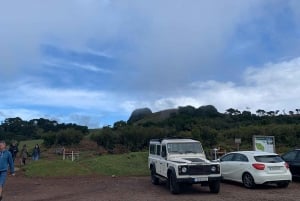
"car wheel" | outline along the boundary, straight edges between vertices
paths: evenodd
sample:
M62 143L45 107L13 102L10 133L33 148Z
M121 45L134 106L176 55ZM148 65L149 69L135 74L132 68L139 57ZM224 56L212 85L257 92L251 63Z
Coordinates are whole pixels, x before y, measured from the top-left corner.
M285 181L277 183L277 186L280 188L284 188L288 187L289 183L288 181Z
M151 170L151 180L152 184L157 185L159 184L159 178L156 177L156 171L154 167L152 167Z
M179 194L180 192L180 186L178 182L176 182L176 175L174 173L170 173L172 174L169 174L168 181L170 192L173 194Z
M247 188L253 188L255 187L255 183L253 178L251 174L247 173L244 173L243 178L242 176L243 185Z
M211 193L219 193L220 189L220 181L211 181L213 182L209 182L209 188Z

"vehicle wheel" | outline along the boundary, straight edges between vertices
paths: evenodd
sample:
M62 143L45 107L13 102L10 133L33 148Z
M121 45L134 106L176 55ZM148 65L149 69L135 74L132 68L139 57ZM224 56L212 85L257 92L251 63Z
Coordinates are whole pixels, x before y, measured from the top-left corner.
M209 188L211 193L219 193L220 189L220 181L211 181L213 182L209 182Z
M253 178L251 174L247 173L244 173L243 178L242 176L243 185L247 188L253 188L255 187L255 183Z
M156 171L154 167L151 167L151 180L152 184L157 185L159 184L159 178L156 177Z
M277 186L280 188L284 188L288 187L289 183L288 181L285 181L277 183Z
M179 194L180 192L180 187L179 183L176 182L176 175L173 173L171 173L168 178L168 182L170 191L172 194Z

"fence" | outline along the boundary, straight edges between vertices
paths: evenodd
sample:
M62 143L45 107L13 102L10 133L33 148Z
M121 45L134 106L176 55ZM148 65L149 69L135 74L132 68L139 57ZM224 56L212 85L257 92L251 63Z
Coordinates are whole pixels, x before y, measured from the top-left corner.
M62 152L63 158L63 160L67 159L71 159L73 162L76 158L77 160L79 159L79 155L80 155L79 151L66 151L64 148L63 150L63 154Z

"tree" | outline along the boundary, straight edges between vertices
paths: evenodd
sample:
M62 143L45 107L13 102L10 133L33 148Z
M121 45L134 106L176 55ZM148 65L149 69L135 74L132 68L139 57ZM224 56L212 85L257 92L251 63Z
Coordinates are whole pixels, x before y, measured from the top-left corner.
M114 129L116 129L121 128L126 126L128 124L124 121L118 121L114 123L113 128Z
M242 113L239 111L239 110L231 108L230 108L226 110L226 113L232 116L234 115L238 115Z
M261 117L265 115L266 111L265 113L265 110L259 109L256 111L257 115Z

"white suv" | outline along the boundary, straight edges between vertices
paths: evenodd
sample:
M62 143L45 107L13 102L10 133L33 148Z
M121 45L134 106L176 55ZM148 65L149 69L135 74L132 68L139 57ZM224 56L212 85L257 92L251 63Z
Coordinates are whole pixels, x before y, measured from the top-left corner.
M195 184L199 183L203 186L209 186L211 193L219 193L221 176L220 164L217 162L212 162L206 159L201 143L198 141L190 139L154 139L150 140L149 149L148 166L151 172L151 182L156 185L159 184L159 180L166 180L172 194L180 193L183 184Z

